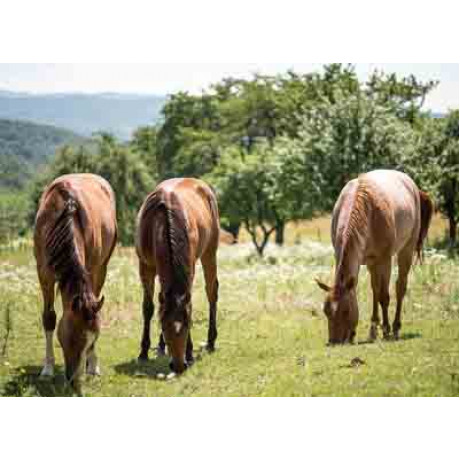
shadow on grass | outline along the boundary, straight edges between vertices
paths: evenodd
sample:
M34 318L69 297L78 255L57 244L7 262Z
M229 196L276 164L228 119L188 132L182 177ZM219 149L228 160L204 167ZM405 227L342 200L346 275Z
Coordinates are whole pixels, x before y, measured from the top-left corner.
M54 378L40 378L41 367L33 366L25 366L27 367L15 368L13 377L6 384L1 395L5 397L40 396L41 397L71 397L75 395L72 389L66 383L63 373L63 369L56 368L57 374Z
M139 363L137 359L125 363L119 364L114 367L116 373L130 376L140 378L156 378L158 374L166 375L170 373L169 362L169 357L158 357L154 359L146 362Z
M387 343L396 342L407 341L409 340L420 339L424 336L419 332L409 332L407 333L402 333L399 338L400 339L396 340L392 337L388 339L382 340L382 342L389 342ZM362 345L370 345L378 343L380 341L362 340L364 341L359 341L358 340L357 345L361 346Z
M166 376L170 374L170 359L166 356L160 356L148 361L140 363L137 359L114 366L114 369L117 374L120 374L138 378L149 378L153 379L158 378L158 375ZM200 351L194 353L194 359L193 366L202 360L205 355L210 354L202 348Z

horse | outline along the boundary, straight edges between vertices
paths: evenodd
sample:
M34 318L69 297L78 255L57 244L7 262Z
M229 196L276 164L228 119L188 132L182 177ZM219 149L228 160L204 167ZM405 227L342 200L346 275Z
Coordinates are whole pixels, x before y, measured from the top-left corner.
M66 377L71 386L78 390L85 367L88 375L100 375L100 370L96 353L96 342L100 333L100 312L103 306L104 298L99 299L105 280L108 264L116 245L117 237L116 208L114 192L108 182L101 177L89 174L75 174L60 177L48 186L41 197L35 223L34 240L34 251L44 306L42 320L46 338L46 354L44 367L41 373L41 377L52 377L54 373L55 359L53 345L53 336L56 326L56 315L54 306L56 282L61 293L63 309L62 317L58 326L58 337L64 356Z
M159 300L160 305L159 314L162 332L157 350L160 355L164 355L166 344L171 358L171 370L178 374L182 374L193 361L193 344L190 331L192 323L192 311L191 294L195 273L196 262L201 259L205 280L206 292L209 303L209 319L208 338L206 347L209 352L214 352L217 335L216 318L219 286L216 259L220 236L219 213L216 196L210 186L201 180L191 179L172 179L162 183L147 197L140 210L137 221L136 244L140 277L143 288L143 304L142 308L144 324L139 362L145 362L148 358L150 346L150 325L154 312L154 295L155 279L158 273L161 289Z
M379 303L382 309L384 338L389 340L391 333L388 314L390 299L389 289L393 257L397 255L398 271L398 279L396 285L396 294L397 300L396 313L392 328L394 339L398 340L401 327L401 318L403 301L407 290L408 277L416 255L421 262L424 242L427 236L434 209L433 203L427 194L419 189L410 177L400 171L378 170L363 175L347 184L341 193L333 211L332 226L332 240L335 252L336 265L334 286L330 287L316 279L320 288L327 293L324 305L324 311L328 321L329 344L353 343L359 318L359 312L356 291L360 267L366 265L370 274L373 293L373 311L369 339L373 341L377 340L379 323Z

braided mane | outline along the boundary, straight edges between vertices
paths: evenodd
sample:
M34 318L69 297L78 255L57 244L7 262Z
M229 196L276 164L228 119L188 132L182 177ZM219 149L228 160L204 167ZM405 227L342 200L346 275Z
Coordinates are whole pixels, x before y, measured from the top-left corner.
M58 183L56 190L64 200L64 207L51 228L47 231L45 244L46 246L47 262L54 270L61 290L67 290L71 294L76 293L86 292L90 283L89 275L85 267L81 263L77 246L75 242L75 218L80 219L81 210L77 200L70 191L62 187Z

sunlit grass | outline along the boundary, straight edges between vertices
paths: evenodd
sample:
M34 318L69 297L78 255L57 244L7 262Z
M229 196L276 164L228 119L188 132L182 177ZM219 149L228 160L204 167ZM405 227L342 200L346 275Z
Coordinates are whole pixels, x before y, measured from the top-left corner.
M458 396L458 260L449 259L442 253L429 251L424 265L413 269L405 308L401 341L330 348L326 346L326 323L322 311L322 294L314 284L315 276L330 282L332 276L333 260L328 231L329 220L325 218L312 223L288 226L286 247L269 246L264 260L258 259L249 243L222 247L219 253L220 293L218 350L214 355L200 354L198 344L206 339L207 307L202 274L199 269L194 291L194 320L193 335L199 360L184 376L170 382L158 380L156 374L168 372L167 359L153 360L146 366L139 366L134 359L138 356L141 325L141 290L138 279L136 255L132 249L118 249L111 263L104 292L106 299L103 315L103 328L99 348L103 377L96 379L86 379L83 393L88 396L379 396ZM68 395L62 375L62 357L57 341L55 345L59 365L58 374L52 382L42 382L37 378L44 356L44 336L41 325L42 304L32 253L28 250L0 255L0 353L6 336L7 308L9 312L9 333L4 355L0 357L0 395L41 396ZM357 342L365 342L368 336L371 294L367 272L363 269L359 285L360 319ZM157 339L158 327L156 321L153 334ZM394 301L390 310L394 315Z

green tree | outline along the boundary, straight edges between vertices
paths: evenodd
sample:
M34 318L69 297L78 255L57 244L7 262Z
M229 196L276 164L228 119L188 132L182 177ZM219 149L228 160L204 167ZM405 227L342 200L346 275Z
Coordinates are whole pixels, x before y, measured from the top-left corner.
M58 152L54 160L48 167L43 175L38 178L33 187L32 198L35 204L33 215L34 217L39 199L45 186L56 178L66 174L81 173L93 173L105 178L111 185L116 195L117 209L117 218L119 229L119 241L125 245L132 245L134 241L136 215L146 195L152 190L154 183L154 176L149 172L140 155L127 146L121 145L112 136L105 134L99 134L94 141L93 149L65 147Z
M217 188L222 216L229 223L241 222L251 237L253 243L259 255L262 256L271 237L279 226L284 224L292 215L292 210L290 204L283 195L285 189L282 185L283 177L283 160L278 151L267 143L260 143L255 146L250 154L246 154L242 148L231 147L225 151L217 168L206 179Z
M417 149L405 158L405 167L416 179L420 186L430 193L436 201L437 209L446 216L449 222L449 237L451 245L455 245L458 240L459 202L459 110L450 112L446 119L425 119L418 132L418 142Z
M327 102L320 103L305 116L297 138L284 140L280 145L283 150L286 191L283 196L296 201L296 217L309 218L319 212L331 212L336 200L345 184L362 173L377 169L402 169L403 157L412 154L416 140L409 124L398 119L388 107L382 106L363 94L341 97L337 93L335 103Z

